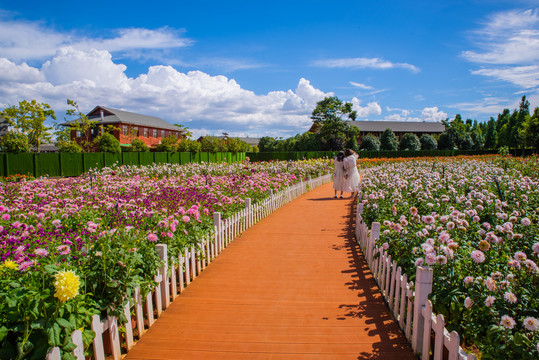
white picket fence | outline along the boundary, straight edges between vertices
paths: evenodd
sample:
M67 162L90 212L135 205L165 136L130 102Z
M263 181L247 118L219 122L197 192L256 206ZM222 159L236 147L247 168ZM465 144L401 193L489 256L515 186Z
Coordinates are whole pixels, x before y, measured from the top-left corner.
M432 290L432 284L433 276L432 269L423 267L417 267L415 284L408 281L408 277L383 249L374 244L380 235L380 223L374 222L371 229L364 223L361 215L363 211L363 204L359 203L357 207L356 217L355 236L381 292L400 327L411 344L415 353L420 354L422 360L432 359L437 360L476 360L475 355L466 353L460 346L460 338L458 333L454 331L450 333L446 329L443 315L437 315L432 312L432 303L427 299ZM448 356L444 358L444 348Z
M169 265L166 244L156 244L157 251L161 259L165 262L155 279L157 286L143 299L139 288L135 289L135 304L127 303L123 310L128 322L124 324L125 330L120 332L117 317L108 317L102 320L97 314L92 317L91 328L96 334L93 343L93 356L95 360L103 360L111 355L114 360L121 359L122 351L127 352L134 346L135 339L139 339L171 303L230 242L245 230L287 203L312 189L332 181L332 175L329 173L313 179L309 178L285 189L276 193L270 190L270 196L262 202L253 205L250 198L245 199L245 208L228 219L221 219L221 213L214 213L214 236L203 239L196 245L189 248ZM79 360L85 360L81 330L75 330L72 335L72 340L76 346L72 353ZM61 360L61 353L59 348L53 347L47 354L46 360Z

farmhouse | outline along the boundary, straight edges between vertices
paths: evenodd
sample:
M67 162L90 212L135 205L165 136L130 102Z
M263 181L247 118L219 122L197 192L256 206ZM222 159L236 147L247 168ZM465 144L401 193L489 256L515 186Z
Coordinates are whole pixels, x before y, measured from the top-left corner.
M160 143L162 138L173 136L181 139L182 130L175 126L159 118L101 106L97 106L87 114L88 120L97 122L95 126L89 130L90 134L84 134L80 131L76 130L71 130L71 139L80 142L87 136L92 139L98 136L105 126L110 125L115 128L109 132L119 140L122 146L130 146L133 140L137 138L141 140L150 147L155 147ZM60 124L64 126L72 126L78 120L75 120Z
M413 133L419 137L424 134L433 135L440 135L445 129L444 125L440 122L414 122L410 121L408 122L386 121L350 121L350 125L357 126L360 130L358 141L360 142L366 134L371 134L380 138L385 129L390 128L400 140L405 133Z

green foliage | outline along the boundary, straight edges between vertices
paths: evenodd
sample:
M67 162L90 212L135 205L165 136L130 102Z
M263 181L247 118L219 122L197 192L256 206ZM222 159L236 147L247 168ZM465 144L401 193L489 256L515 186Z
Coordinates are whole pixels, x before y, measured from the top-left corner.
M115 138L112 134L108 133L104 133L103 135L99 137L97 145L99 151L104 152L115 153L119 153L121 152L121 148L119 140Z
M215 137L210 136L206 136L201 139L201 150L204 152L209 152L214 153L219 152L220 145L219 143L219 139Z
M423 134L419 139L419 140L421 144L421 150L436 150L438 146L437 141L432 136L427 134Z
M5 108L0 114L0 118L5 118L11 126L19 132L23 133L28 139L29 145L34 148L36 152L39 152L41 144L46 141L50 141L52 137L50 131L52 127L46 126L44 122L48 119L56 119L55 113L47 103L39 103L35 100L28 101L24 100L19 103L18 107L12 106Z
M387 128L382 134L380 140L381 144L380 148L381 150L385 150L394 151L398 149L399 143L398 138L390 128Z
M260 152L270 152L274 151L276 141L273 137L265 136L266 137L261 137L259 141L259 145Z
M414 151L421 150L421 144L419 139L416 134L409 133L405 133L402 138L399 146L399 150L409 150Z
M484 145L486 149L495 149L497 144L498 138L498 133L496 129L496 121L491 117L487 123L487 129L485 137L485 145Z
M24 153L29 152L29 142L28 138L25 134L12 131L8 131L0 140L0 146L3 151L9 153Z
M449 132L445 131L440 135L440 136L438 140L438 150L453 150L455 147L455 140L453 134Z
M137 138L135 138L134 140L133 138L131 145L131 149L129 149L133 152L149 152L150 150L148 146L141 140Z
M355 120L357 115L356 111L352 110L353 104L348 102L344 103L336 97L327 97L322 100L318 102L315 108L312 113L311 119L312 119L314 123L323 123L329 121L343 120L344 117L350 120Z
M503 146L498 149L498 154L503 155L501 156L505 156L509 155L509 148L507 146Z
M82 153L83 149L74 141L60 141L56 143L57 148L58 146L59 152L68 153Z
M252 148L252 152L256 153L260 152L259 147L257 145L253 145Z
M161 139L161 143L157 146L157 151L162 152L176 152L178 148L178 139L175 137L171 135L171 136L164 138Z
M329 119L324 121L318 135L321 146L320 150L325 151L338 151L344 149L352 138L356 138L359 132L358 128L349 124L350 123L340 119Z
M71 130L80 131L84 137L78 141L84 152L89 152L93 150L97 143L98 139L91 136L91 129L97 126L97 121L90 121L85 113L81 112L77 103L73 100L67 98L67 104L69 107L66 111L66 115L70 117L76 116L76 119L70 122L70 126L60 128L57 124L57 129L56 133L57 139L66 140L70 140L70 134Z
M178 144L178 151L181 152L191 152L195 153L201 151L201 143L195 140L187 139L182 139Z
M532 116L527 116L526 119L522 125L521 137L524 141L525 145L533 148L535 153L537 153L539 149L539 107L536 107Z
M380 149L380 140L375 136L371 134L368 134L364 136L360 145L360 149L362 150L373 151L379 151Z

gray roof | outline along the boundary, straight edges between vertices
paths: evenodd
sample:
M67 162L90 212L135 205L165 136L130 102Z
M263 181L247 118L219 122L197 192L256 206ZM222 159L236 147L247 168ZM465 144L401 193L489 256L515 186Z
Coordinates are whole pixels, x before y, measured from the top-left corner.
M151 116L134 113L102 106L97 106L87 114L89 120L93 121L97 121L98 124L116 124L118 123L149 127L177 131L182 131L181 129L167 122L160 118ZM62 124L68 126L77 120L73 120ZM103 121L101 118L101 110L103 110Z
M356 126L363 132L382 132L389 128L394 132L398 132L424 133L442 133L445 129L444 125L440 122L414 122L410 121L406 122L388 121L351 121L350 124Z

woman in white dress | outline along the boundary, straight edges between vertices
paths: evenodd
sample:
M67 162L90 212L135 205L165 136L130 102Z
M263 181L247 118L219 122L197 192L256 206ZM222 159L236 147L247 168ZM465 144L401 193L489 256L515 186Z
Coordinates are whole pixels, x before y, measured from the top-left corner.
M344 192L350 192L351 196L355 196L359 189L360 176L357 168L356 161L359 157L357 153L351 149L347 149L345 153L345 157L343 161L344 166L345 170L345 179L343 189Z
M337 192L340 191L340 198L343 198L343 189L345 180L344 178L345 170L343 161L345 157L344 151L340 151L334 159L334 164L335 168L334 175L333 187L335 191L334 198L337 198Z

